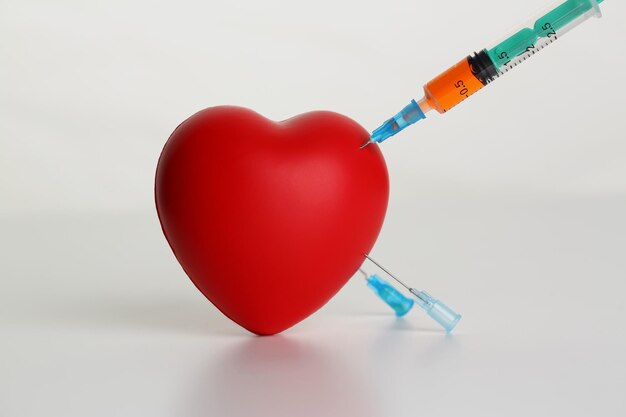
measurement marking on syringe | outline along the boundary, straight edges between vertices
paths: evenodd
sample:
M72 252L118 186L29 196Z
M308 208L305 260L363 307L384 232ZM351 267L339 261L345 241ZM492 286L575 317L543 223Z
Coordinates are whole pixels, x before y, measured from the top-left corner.
M500 70L499 76L506 73L529 58L549 45L555 42L559 38L555 35L546 37L544 41L537 45L533 45L528 48L526 52L516 58L509 63L505 64Z

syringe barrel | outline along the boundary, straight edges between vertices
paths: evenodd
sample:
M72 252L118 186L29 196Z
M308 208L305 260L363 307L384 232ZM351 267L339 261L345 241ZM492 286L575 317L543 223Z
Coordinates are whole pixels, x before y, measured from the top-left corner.
M484 49L494 65L499 75L505 73L520 63L524 61L558 39L573 28L592 17L600 17L601 13L599 5L603 0L561 0L546 9L543 13L537 14L508 35L497 42Z
M599 5L603 0L561 0L554 5L545 12L534 17L500 41L465 58L424 85L425 97L420 103L421 110L425 112L431 109L436 109L440 114L446 112L503 74L509 71L561 37L565 33L589 18L595 16L601 16Z

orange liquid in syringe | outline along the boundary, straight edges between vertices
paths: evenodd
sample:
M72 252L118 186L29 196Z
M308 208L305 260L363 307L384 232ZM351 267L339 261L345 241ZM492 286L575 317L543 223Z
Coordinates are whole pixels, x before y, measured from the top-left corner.
M438 112L443 113L449 110L485 86L486 82L481 81L477 76L477 70L471 67L469 57L462 60L429 82L424 86L425 98L431 108L436 109Z

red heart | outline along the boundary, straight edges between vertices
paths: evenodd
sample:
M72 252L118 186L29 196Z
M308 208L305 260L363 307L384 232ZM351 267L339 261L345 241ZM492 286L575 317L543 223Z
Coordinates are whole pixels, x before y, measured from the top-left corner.
M157 168L155 191L157 210L164 233L176 257L197 288L224 314L243 327L256 334L276 334L296 324L323 306L354 274L374 244L383 223L388 201L388 177L385 162L377 146L371 145L360 151L359 146L369 139L369 135L359 124L344 116L329 112L311 112L280 122L273 122L248 109L224 106L205 109L186 119L171 135L162 152Z

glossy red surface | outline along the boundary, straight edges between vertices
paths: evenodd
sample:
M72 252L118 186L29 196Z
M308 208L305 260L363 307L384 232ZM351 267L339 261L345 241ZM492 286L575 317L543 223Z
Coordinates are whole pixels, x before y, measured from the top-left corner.
M214 107L198 112L182 123L171 135L162 152L157 169L155 191L157 209L163 230L176 257L197 288L224 314L254 334L274 334L291 327L323 306L357 270L374 244L383 223L388 201L388 177L385 162L376 144L358 149L370 136L361 126L347 117L332 112L311 112L280 122L273 122L250 110L237 107Z

